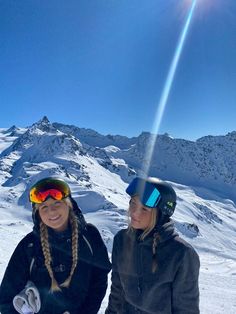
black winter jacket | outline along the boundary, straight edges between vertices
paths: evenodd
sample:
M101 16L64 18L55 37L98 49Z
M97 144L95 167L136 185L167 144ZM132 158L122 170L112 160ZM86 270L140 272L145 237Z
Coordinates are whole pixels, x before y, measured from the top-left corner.
M108 257L107 250L97 229L92 224L87 224L85 228L79 232L79 242L78 263L72 278L69 288L62 288L61 292L50 293L51 280L44 264L44 259L40 241L37 232L31 232L23 238L16 248L10 260L3 279L0 290L0 312L3 314L16 314L12 301L15 295L19 293L24 287L28 279L32 280L38 289L41 297L41 307L40 314L61 314L67 311L71 314L96 314L99 309L107 288L107 275L110 270L110 263ZM71 230L56 234L52 229L49 233L49 240L51 247L51 253L53 261L53 269L56 280L61 284L67 278L70 272L72 260L71 253ZM36 258L30 275L30 265L32 257Z
M152 250L153 240L153 234L140 241L140 231L124 230L119 231L114 239L112 257L112 283L110 296L106 314L199 314L199 291L198 284L199 268L200 264L198 255L191 246L178 236L174 229L173 222L170 221L163 225L159 233L160 237L160 241L157 247L157 254L155 257L157 264L157 269L153 274L152 270L153 256Z

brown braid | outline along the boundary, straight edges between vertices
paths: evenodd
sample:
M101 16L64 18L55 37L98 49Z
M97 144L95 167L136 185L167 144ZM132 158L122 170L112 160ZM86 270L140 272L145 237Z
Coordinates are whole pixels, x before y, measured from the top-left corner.
M153 254L152 257L152 271L153 273L156 272L158 264L157 266L157 247L160 241L160 237L158 233L156 233L158 232L154 233L153 237L152 254Z
M70 273L68 277L59 287L59 285L54 276L53 271L51 265L52 260L50 250L48 236L48 230L46 225L41 221L40 224L40 236L42 248L43 253L45 261L45 265L48 271L49 275L51 279L51 289L50 287L51 292L57 291L61 291L61 290L60 286L63 287L69 287L73 274L77 265L78 259L78 222L76 216L73 211L73 207L71 201L67 197L64 201L69 207L70 208L69 219L72 229L72 264ZM35 209L38 209L38 205L37 208Z
M78 224L77 219L73 211L71 209L70 214L70 223L72 227L72 265L71 270L69 276L61 285L61 287L69 287L74 271L77 265L78 259Z
M54 276L53 271L51 267L52 258L51 257L49 244L48 237L48 231L46 225L42 222L40 222L40 236L42 248L43 253L45 261L45 265L48 271L49 275L51 279L51 286L50 290L53 292L54 291L59 291L61 290Z

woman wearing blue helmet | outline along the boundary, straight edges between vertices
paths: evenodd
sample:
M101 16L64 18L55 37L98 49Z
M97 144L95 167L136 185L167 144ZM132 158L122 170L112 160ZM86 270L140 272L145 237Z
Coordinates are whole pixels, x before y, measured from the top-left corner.
M170 217L174 212L176 205L176 193L170 184L155 178L135 178L125 190L130 196L129 210L130 222L128 228L118 232L114 239L112 257L112 283L108 306L106 310L106 314L131 314L135 313L144 314L199 314L199 289L198 285L199 269L200 265L198 256L192 246L178 236L174 228L174 224Z

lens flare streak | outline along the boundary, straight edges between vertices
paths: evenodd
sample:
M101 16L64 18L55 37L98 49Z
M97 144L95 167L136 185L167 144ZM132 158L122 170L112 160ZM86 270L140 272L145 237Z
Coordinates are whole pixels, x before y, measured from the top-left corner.
M169 95L176 71L180 57L184 44L188 31L191 20L193 15L197 0L193 0L192 4L181 34L174 54L170 67L165 83L157 110L152 130L152 135L150 138L148 145L149 149L148 150L145 158L144 167L143 171L145 175L148 175L149 170L156 141L158 132L159 130L162 119Z

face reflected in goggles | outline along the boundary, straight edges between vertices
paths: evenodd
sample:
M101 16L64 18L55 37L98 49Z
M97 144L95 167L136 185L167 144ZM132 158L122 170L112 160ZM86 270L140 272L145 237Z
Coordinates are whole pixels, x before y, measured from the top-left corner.
M161 195L159 190L155 187L155 185L151 183L139 178L135 178L126 189L127 195L128 193L131 197L137 195L138 195L141 203L145 206L151 208L156 208L159 203L161 199Z
M43 202L48 198L50 197L56 200L62 200L62 199L67 197L71 194L70 189L66 182L63 181L58 179L53 179L48 178L41 180L34 185L31 189L29 194L30 202L39 204Z

